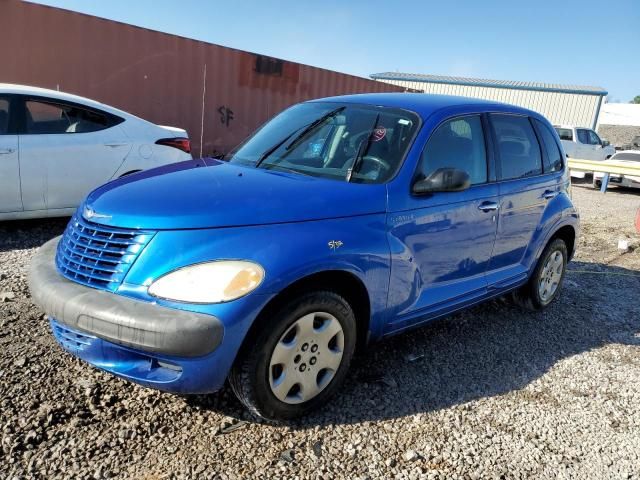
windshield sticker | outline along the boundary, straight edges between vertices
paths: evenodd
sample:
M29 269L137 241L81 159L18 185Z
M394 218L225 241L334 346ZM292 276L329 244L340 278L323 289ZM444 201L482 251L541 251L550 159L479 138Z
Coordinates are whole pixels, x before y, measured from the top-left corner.
M386 135L386 128L384 127L377 127L373 132L371 139L373 142L377 142L383 139Z

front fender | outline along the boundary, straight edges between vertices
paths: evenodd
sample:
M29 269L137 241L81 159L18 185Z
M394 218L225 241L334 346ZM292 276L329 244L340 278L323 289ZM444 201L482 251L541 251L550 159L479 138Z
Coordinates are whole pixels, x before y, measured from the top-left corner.
M337 270L349 272L361 280L368 292L370 300L372 330L381 325L386 306L389 277L390 255L385 233L385 214L375 214L344 218L294 223L211 229L158 231L131 268L118 293L157 302L175 308L208 313L220 318L226 328L234 331L234 336L243 337L261 310L275 295L296 281L320 271ZM145 290L157 278L178 268L197 263L221 259L249 260L259 264L265 269L265 279L255 291L245 297L225 304L197 305L166 301L150 297Z

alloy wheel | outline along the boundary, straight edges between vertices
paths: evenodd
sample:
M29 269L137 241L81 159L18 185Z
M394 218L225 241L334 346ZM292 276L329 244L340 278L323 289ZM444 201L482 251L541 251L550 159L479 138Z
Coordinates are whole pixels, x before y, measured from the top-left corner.
M269 368L269 381L272 393L282 402L290 404L296 404L305 402L317 396L333 379L341 364L344 350L344 333L341 325L337 318L326 312L313 312L298 319L289 327L276 344L271 356Z

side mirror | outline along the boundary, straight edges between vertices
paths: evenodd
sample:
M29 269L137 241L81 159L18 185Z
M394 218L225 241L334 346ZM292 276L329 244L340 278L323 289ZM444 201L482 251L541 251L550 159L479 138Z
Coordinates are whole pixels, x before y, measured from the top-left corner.
M607 140L603 140L601 141L602 147L606 147L610 145L610 142Z
M412 187L412 192L417 195L423 195L436 192L450 192L467 190L470 186L470 178L468 172L453 168L440 168L430 174L428 177L416 180Z

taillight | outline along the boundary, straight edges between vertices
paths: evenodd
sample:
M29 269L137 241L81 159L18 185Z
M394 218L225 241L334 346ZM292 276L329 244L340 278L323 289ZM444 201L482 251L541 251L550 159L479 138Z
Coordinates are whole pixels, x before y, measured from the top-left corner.
M189 138L177 137L174 138L170 138L160 139L155 142L157 144L171 147L176 148L186 153L191 153L191 146Z

